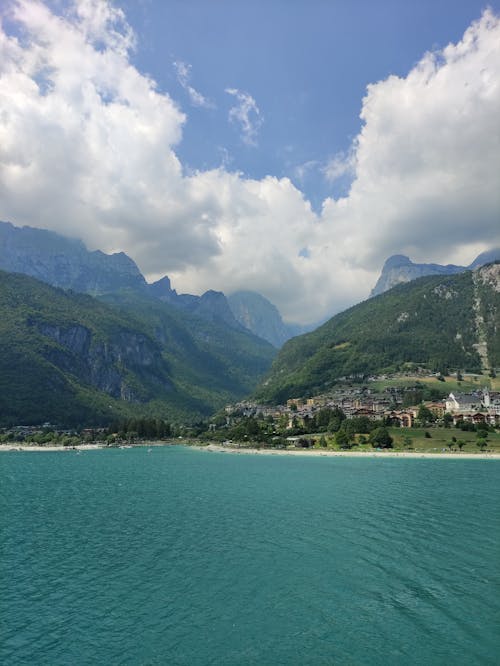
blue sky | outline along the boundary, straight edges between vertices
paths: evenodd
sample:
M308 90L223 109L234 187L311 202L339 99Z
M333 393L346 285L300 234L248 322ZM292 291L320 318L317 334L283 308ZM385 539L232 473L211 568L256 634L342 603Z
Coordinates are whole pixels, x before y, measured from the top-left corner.
M419 262L468 264L481 252L500 244L500 2L440 1L210 0L3 0L0 9L0 219L53 230L83 240L90 249L127 252L150 281L167 274L178 292L255 290L270 299L289 322L314 323L368 296L388 255L405 254Z
M359 114L367 85L393 74L404 77L426 51L439 49L459 39L472 21L479 18L487 4L473 0L378 0L256 0L252 2L237 0L127 0L119 3L137 33L139 46L132 59L141 71L150 73L163 90L170 93L189 114L177 152L185 167L206 170L222 163L253 178L289 176L317 207L325 197L345 192L349 178L332 183L322 175L322 169L335 154L348 150L361 125ZM260 110L262 123L255 137L255 146L242 142L238 126L228 122L228 113L235 100L224 91L228 88L235 88L250 93ZM178 81L173 63L179 61L191 66L190 84L213 103L213 108L193 107L187 94ZM498 10L500 2L487 3Z

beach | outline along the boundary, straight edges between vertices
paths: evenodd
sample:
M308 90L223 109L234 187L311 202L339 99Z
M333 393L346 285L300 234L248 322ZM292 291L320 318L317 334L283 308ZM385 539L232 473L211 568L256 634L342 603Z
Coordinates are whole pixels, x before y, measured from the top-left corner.
M0 445L0 451L20 451L43 452L65 451L69 452L73 451L85 451L109 448L101 444L83 444L69 447L50 445L30 445L13 442Z
M232 446L224 446L212 443L207 445L192 444L173 442L169 443L152 441L134 445L127 445L119 447L109 447L103 444L83 444L70 447L56 446L29 445L15 442L0 445L0 452L26 451L31 452L81 452L101 449L120 448L137 448L179 445L184 446L201 451L232 454L242 454L284 456L333 457L369 458L401 458L410 459L414 458L443 459L481 459L500 460L500 453L482 452L473 453L452 451L434 452L403 451L393 450L355 451L350 450L342 451L318 449L276 449L251 447L239 448Z
M425 458L468 459L491 459L500 460L500 453L494 453L480 452L476 453L462 452L429 452L378 450L368 451L344 451L301 449L284 449L244 448L228 447L214 444L210 444L206 446L196 446L192 447L202 451L213 452L221 452L233 454L250 454L288 456L333 457L376 458Z

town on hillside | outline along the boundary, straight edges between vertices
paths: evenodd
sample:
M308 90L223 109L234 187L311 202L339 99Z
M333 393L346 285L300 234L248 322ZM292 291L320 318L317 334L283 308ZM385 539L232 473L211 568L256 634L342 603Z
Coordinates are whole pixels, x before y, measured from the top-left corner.
M438 420L448 415L448 422L456 425L460 422L485 423L495 426L500 424L500 392L491 392L486 388L472 393L450 393L446 399L441 401L424 401L418 405L403 407L400 398L401 393L395 389L391 389L387 398L357 388L309 398L299 398L289 399L285 405L267 406L247 401L243 401L227 407L228 422L235 417L269 417L282 424L286 421L286 429L292 429L298 426L304 426L322 410L328 409L332 410L341 409L347 419L365 417L371 420L385 419L400 427L412 428L423 406Z

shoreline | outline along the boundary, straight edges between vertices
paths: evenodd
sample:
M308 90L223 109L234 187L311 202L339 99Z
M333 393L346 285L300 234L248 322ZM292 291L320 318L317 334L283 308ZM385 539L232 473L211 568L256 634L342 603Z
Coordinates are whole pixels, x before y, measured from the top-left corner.
M429 452L385 450L375 451L342 451L318 449L278 449L250 447L246 448L228 447L213 443L205 445L189 442L162 442L152 441L139 444L110 447L103 444L83 444L70 447L49 445L45 446L16 443L10 443L0 444L0 452L81 452L108 449L153 448L157 447L182 446L204 452L251 455L330 457L370 458L400 458L413 459L418 458L441 459L465 459L500 460L500 453L494 453L480 452L476 453L464 452Z
M267 449L226 447L214 444L210 444L206 446L193 445L189 447L202 451L221 453L238 454L279 455L318 457L340 457L363 458L406 458L410 459L419 458L444 459L481 459L500 460L500 453L443 452L439 453L410 451L392 451L388 450L376 451L349 451L317 450Z

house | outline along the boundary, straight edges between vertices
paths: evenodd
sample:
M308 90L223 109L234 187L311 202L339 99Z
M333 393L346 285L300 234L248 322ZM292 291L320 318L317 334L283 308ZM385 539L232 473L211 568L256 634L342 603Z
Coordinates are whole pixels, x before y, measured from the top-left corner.
M394 410L386 413L385 412L385 416L393 422L398 422L400 427L408 428L412 427L415 416L416 415L414 411L408 410L402 411L398 410Z
M481 406L482 400L480 396L476 394L456 394L450 393L445 402L445 412L468 411L478 410Z
M424 404L431 412L437 419L442 418L446 410L446 406L444 402L425 402Z

